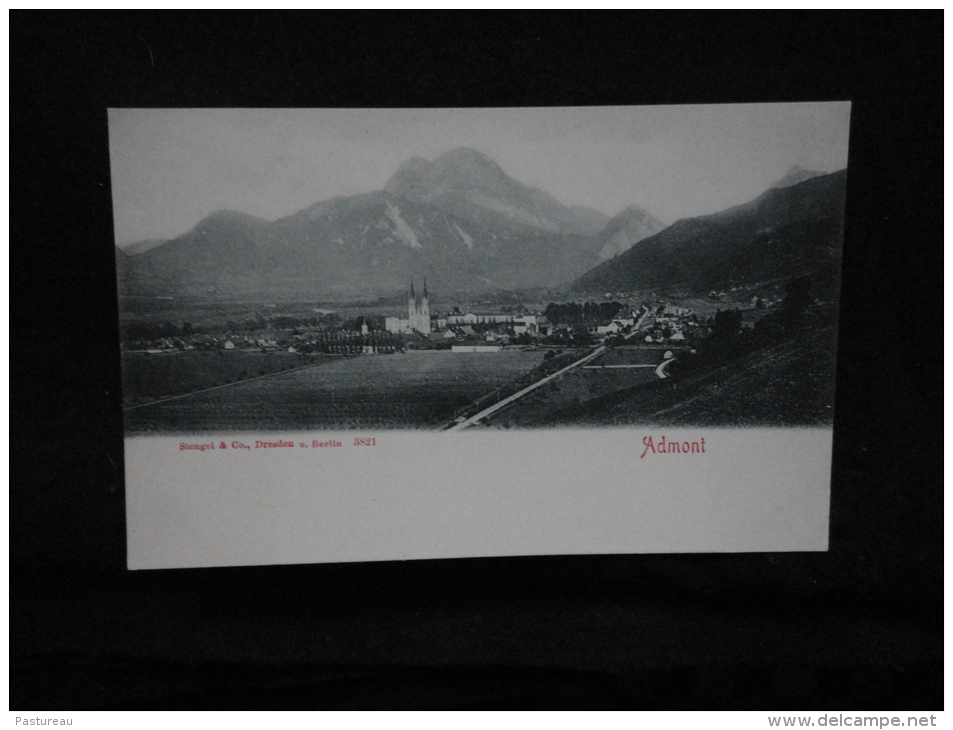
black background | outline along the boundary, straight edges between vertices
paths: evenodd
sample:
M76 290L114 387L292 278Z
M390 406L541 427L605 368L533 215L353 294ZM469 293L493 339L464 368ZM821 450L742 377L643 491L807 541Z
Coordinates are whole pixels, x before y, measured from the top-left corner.
M11 262L10 709L155 708L353 708L938 709L942 707L942 180L942 13L548 14L493 15L65 13L11 12ZM143 572L125 572L121 399L106 116L108 106L521 106L832 100L853 100L835 427L830 553L815 554L545 557Z

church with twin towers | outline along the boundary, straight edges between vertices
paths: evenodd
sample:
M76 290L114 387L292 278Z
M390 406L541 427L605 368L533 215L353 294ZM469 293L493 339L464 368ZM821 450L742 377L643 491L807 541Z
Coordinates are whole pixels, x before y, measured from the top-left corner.
M424 278L422 294L418 295L415 290L414 282L411 280L408 304L408 319L393 317L385 318L385 330L396 334L416 332L428 336L432 331L431 317L430 312L429 297L426 281Z

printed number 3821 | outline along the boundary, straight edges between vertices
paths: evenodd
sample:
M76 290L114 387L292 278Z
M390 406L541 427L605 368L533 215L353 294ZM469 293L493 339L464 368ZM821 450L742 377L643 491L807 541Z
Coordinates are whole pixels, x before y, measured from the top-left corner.
M354 446L376 446L376 442L375 438L362 437L358 438L354 438Z

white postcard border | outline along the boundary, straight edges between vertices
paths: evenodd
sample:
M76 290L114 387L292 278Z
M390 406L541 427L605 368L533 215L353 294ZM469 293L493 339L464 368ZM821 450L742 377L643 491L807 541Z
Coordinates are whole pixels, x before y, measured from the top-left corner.
M128 568L139 569L504 556L509 555L793 551L827 550L832 428L817 428L719 429L629 428L429 433L419 431L246 433L198 437L128 437L126 441ZM207 450L182 448L182 444L212 444ZM256 447L256 443L294 443L290 446ZM373 446L355 446L358 438L373 439Z

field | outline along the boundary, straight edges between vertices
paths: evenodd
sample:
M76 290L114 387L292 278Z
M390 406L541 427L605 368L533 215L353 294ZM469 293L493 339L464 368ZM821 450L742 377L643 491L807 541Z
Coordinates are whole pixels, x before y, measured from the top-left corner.
M122 357L124 406L128 406L223 385L263 375L276 373L306 365L341 359L341 356L308 355L284 352L264 353L260 351L218 350L185 352L179 351L157 354L138 352L123 352Z
M533 369L542 362L543 352L508 350L497 353L452 353L448 351L413 351L403 354L336 358L313 367L249 381L125 411L126 433L192 433L251 430L304 430L333 429L434 428L442 425L467 403ZM225 353L223 359L238 353Z
M613 393L629 389L642 384L656 382L654 366L661 362L664 350L659 348L622 348L609 351L591 363L594 367L577 369L535 391L482 422L483 426L494 428L535 427L547 424L547 420L564 409L580 405L599 398L611 398ZM650 366L636 368L619 366L636 364ZM601 364L609 367L600 368Z

